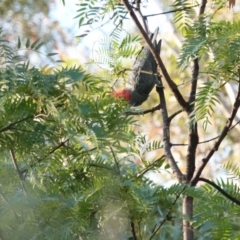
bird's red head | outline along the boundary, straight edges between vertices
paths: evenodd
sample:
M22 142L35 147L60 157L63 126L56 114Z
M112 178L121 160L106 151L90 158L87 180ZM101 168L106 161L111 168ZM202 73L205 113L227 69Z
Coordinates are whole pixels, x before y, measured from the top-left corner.
M129 89L117 89L119 90L114 90L111 94L113 97L118 98L122 98L126 100L126 101L130 101L131 97L131 90Z

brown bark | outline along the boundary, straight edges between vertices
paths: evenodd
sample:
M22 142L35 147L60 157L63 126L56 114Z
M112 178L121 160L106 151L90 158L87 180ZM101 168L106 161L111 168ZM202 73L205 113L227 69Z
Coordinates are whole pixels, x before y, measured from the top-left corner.
M185 196L183 200L182 211L184 217L183 220L183 240L193 240L194 238L194 234L192 226L190 222L193 216L193 198L188 196Z

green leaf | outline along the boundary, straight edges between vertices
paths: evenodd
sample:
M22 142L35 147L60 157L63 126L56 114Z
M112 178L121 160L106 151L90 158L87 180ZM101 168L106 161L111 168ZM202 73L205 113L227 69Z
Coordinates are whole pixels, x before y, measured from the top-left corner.
M28 37L25 45L27 49L30 45L30 39Z
M36 47L35 45L35 50L37 50L42 46L46 43L45 42L41 42L43 43L39 43Z
M34 49L36 47L40 40L40 38L38 39L32 43L31 48L32 49Z
M18 37L18 43L17 46L19 50L21 47L21 41L19 35Z
M57 53L51 53L47 54L48 57L53 56L59 54Z

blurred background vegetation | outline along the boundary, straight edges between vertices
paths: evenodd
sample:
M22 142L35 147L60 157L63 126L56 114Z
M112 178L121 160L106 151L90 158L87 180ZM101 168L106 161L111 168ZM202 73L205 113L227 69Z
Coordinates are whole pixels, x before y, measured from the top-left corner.
M133 239L133 224L137 230L140 239L150 239L156 225L168 216L167 222L160 234L153 239L181 239L181 217L180 202L173 206L176 196L182 193L182 186L177 186L167 163L161 160L154 166L150 165L164 154L162 146L162 121L160 112L125 118L124 111L133 110L122 101L113 102L108 93L113 89L132 85L128 80L128 70L121 74L121 69L130 69L135 58L119 58L120 53L117 42L129 34L134 37L139 34L130 19L123 19L126 15L124 9L119 8L119 12L111 18L111 7L118 1L102 1L107 4L103 12L99 11L99 21L79 27L81 5L80 1L65 1L65 7L61 1L34 1L26 0L18 1L2 0L0 4L0 19L4 37L10 44L12 56L19 55L31 64L21 65L20 76L16 71L19 61L7 72L8 64L2 63L2 79L11 79L14 83L4 82L1 104L1 163L0 194L1 198L0 239ZM148 23L152 32L158 25L160 29L159 39L163 39L161 56L166 67L173 80L177 84L184 97L188 97L191 74L191 66L182 71L178 67L179 58L186 31L185 26L191 25L197 17L198 7L192 9L192 14L175 23L176 12L149 17ZM203 120L199 122L199 137L201 142L217 137L223 127L230 113L239 82L230 81L221 87L218 97L219 102L215 106L209 117L210 123L204 131L202 126ZM228 175L222 166L227 163L239 167L240 129L239 123L227 136L203 173L205 177L226 179ZM180 113L171 123L171 132L172 152L182 171L185 172L185 160L187 152L188 128L186 113ZM240 16L238 3L233 9L226 8L227 1L209 1L207 11L214 21L238 21ZM173 1L143 1L143 11L147 14L163 13L173 9ZM211 227L216 226L214 221L208 224L199 222L197 236L200 239L219 239L220 231L212 238ZM169 116L180 109L171 92L166 87L165 92ZM146 110L158 104L158 95L153 91L147 101L134 111ZM199 145L197 152L197 165L213 145L212 141ZM236 206L232 206L231 211L213 215L217 218L226 217L231 223L236 216ZM208 80L203 70L211 56L200 59L200 83ZM217 195L214 207L220 211L227 202ZM188 193L198 197L201 204L206 200L199 189L193 189ZM134 48L139 50L145 41L138 37L134 43ZM30 48L37 39L45 43L38 49ZM16 128L10 124L29 117L27 121L22 123ZM230 228L237 237L237 226L233 224ZM109 42L116 40L116 46L109 49ZM212 195L216 194L214 189L204 187ZM240 121L239 110L233 124ZM124 26L123 31L117 31L123 20ZM205 213L212 210L214 206L207 206ZM30 47L27 47L27 39L30 39ZM230 225L226 220L225 229ZM18 167L13 163L19 161ZM21 47L17 48L20 40ZM166 191L165 186L170 186Z

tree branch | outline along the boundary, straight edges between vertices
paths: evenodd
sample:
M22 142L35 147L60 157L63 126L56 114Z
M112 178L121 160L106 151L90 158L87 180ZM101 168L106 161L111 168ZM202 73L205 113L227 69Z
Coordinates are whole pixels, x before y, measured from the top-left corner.
M116 157L114 152L111 146L109 146L114 159L117 169L119 175L121 175L121 173L120 169L119 164Z
M180 144L176 143L171 143L172 148L174 146L189 146L189 144L186 144L182 143L184 144L178 143Z
M16 157L14 151L11 149L9 152L12 159L13 165L17 173L20 180L22 181L23 179L22 172L19 168L19 166L18 166Z
M198 145L200 144L204 144L205 143L210 142L218 138L219 138L220 135L219 135L215 137L204 141L199 142ZM187 144L181 143L183 144L179 143L171 143L172 146L188 146L188 144ZM240 121L239 121L231 127L228 132L229 132L240 123Z
M178 111L174 113L169 117L168 118L168 123L170 124L173 118L182 112L184 111L182 110L178 110Z
M139 0L135 0L135 3L137 7L136 6L135 10L138 14L142 22L142 24L146 33L149 34L149 32L150 34L149 29L147 25L146 20L147 18L142 15L140 4L141 1Z
M172 211L171 208L167 213L164 219L159 223L158 227L154 226L156 227L154 228L150 237L149 240L152 240L155 235L157 232L158 231L159 231L163 224L170 218L170 215ZM174 206L181 195L187 186L188 185L184 185L183 189L181 191L176 197L172 204L172 206Z
M157 54L153 45L147 34L140 23L131 6L128 1L129 0L122 0L122 1L129 13L131 17L135 23L137 27L141 33L147 44L156 62L158 67L158 71L160 70L165 79L168 84L168 85L176 98L178 102L184 110L187 109L188 104L187 103L182 96L178 89L177 85L173 82L168 73L159 55Z
M189 142L187 151L186 164L186 178L187 182L189 182L194 174L195 168L196 149L197 149L199 138L198 133L197 122L193 122L192 124L190 121L189 125L189 129L188 142ZM189 102L188 100L189 107L187 112L189 119L193 113L195 105L195 100L197 85L199 70L198 58L197 58L192 62L194 63L194 67L193 67L191 84Z
M158 77L160 84L161 82L160 75L160 70L161 70L170 88L177 99L179 103L182 107L183 109L187 109L188 104L183 98L180 92L179 91L177 86L172 80L168 74L164 65L160 57L157 53L159 49L155 49L155 48L152 43L147 34L143 28L134 12L128 1L129 0L122 0L122 1L129 13L138 28L146 41L149 48L158 66L158 70L159 74L157 77ZM159 87L157 85L156 89L159 95L160 99L162 113L163 125L163 137L165 154L174 175L178 178L179 182L183 181L184 176L180 170L171 152L170 136L169 131L168 115L167 110L163 86Z
M212 148L204 159L202 159L202 163L201 164L195 173L190 183L191 183L191 186L195 186L196 185L203 170L210 159L213 155L218 149L221 143L226 136L230 129L231 129L232 123L235 117L240 105L240 84L238 84L238 91L233 107L230 118L227 119L225 126L222 131L218 139ZM239 77L239 81L240 79L240 69L238 69Z
M125 113L127 116L132 115L144 115L148 113L152 113L156 111L156 110L160 110L161 108L161 104L158 105L150 109L143 111L132 112L130 111L125 112Z
M0 133L5 132L3 131L11 130L14 125L15 127L15 125L24 121L35 117L36 118L39 116L43 116L41 115L46 116L44 115L40 112L41 113L36 113L36 115L30 115L21 119L16 121L16 122L11 123L4 127L0 129ZM59 108L57 107L61 107L64 105L62 104L58 104L54 107Z
M23 171L20 170L18 165L16 157L14 151L12 149L9 151L13 162L14 167L17 173L20 180L21 185L24 193L26 197L26 202L27 200L28 204L30 204L28 199L27 197L27 193L26 189L24 185L23 173L27 172L25 170ZM43 237L45 235L41 224L37 219L35 215L35 213L33 209L32 209L33 211L33 215L34 217L38 227ZM44 237L43 239L45 239Z
M15 122L8 124L5 128L4 126L1 130L0 128L0 133L5 132L3 131L11 130L12 127L19 123L34 117L35 116L32 115L28 116Z
M14 215L14 216L16 220L17 220L21 217L19 216L18 215L13 209L10 203L3 193L2 193L0 189L0 196L3 200L4 201L5 201L13 215ZM0 238L1 240L4 238Z
M200 176L199 181L207 182L205 183L207 183L216 189L227 198L234 203L240 206L240 201L229 194L224 190L212 181L209 180L201 177Z
M138 178L139 178L152 169L152 167L153 167L159 163L160 161L164 161L164 158L167 156L163 155L161 157L156 160L152 163L147 166L146 168L141 171L137 177Z
M166 104L164 92L164 89L161 87L156 87L156 89L159 95L161 104L162 119L163 125L163 133L164 149L166 157L173 172L173 173L177 178L179 182L182 182L184 178L184 176L178 166L172 154L171 149L170 137L169 128L168 114Z
M23 183L23 175L24 171L21 171L19 168L15 154L13 150L11 149L9 152L12 159L13 165L18 175L22 188L26 196L26 193L27 195L25 187Z
M131 228L133 239L133 240L137 240L137 234L136 236L135 226L133 221L131 221Z
M202 0L199 11L199 15L200 15L204 14L207 2L207 0Z
M65 146L65 143L70 140L68 139L64 141L62 141L59 143L60 144L55 147L50 151L49 152L44 158L45 158L52 154L56 151L63 146ZM38 162L40 162L39 160Z
M195 165L196 151L198 144L199 140L198 131L197 121L189 124L189 135L188 140L189 138L189 143L187 151L186 166L186 178L188 182L190 181L194 173L195 169ZM187 112L189 118L190 118L194 111L195 105L196 93L198 80L199 70L199 62L198 57L194 59L193 64L192 78L191 81L190 94L188 102L188 107L189 105ZM201 5L199 11L199 15L200 17L204 13L207 1L208 0L202 0Z
M166 14L170 13L179 12L177 11L182 11L193 8L199 6L199 4L196 5L188 7L184 7L179 9L170 10L165 12L159 13L154 14L144 15L145 18L150 17L152 17Z
M127 71L137 72L139 75L139 73L143 73L153 76L151 75L158 76L159 76L159 73L154 73L150 71L142 70L140 69L136 70L128 68L124 68L120 70L117 74L117 76L118 76L125 73Z
M50 151L44 156L40 159L38 159L36 163L31 164L29 167L31 168L35 166L36 164L41 162L56 151L60 148L66 145L64 144L68 141L70 140L68 139L64 141L61 141L57 146L53 147L54 148ZM28 171L28 169L26 169L22 172L27 173Z

